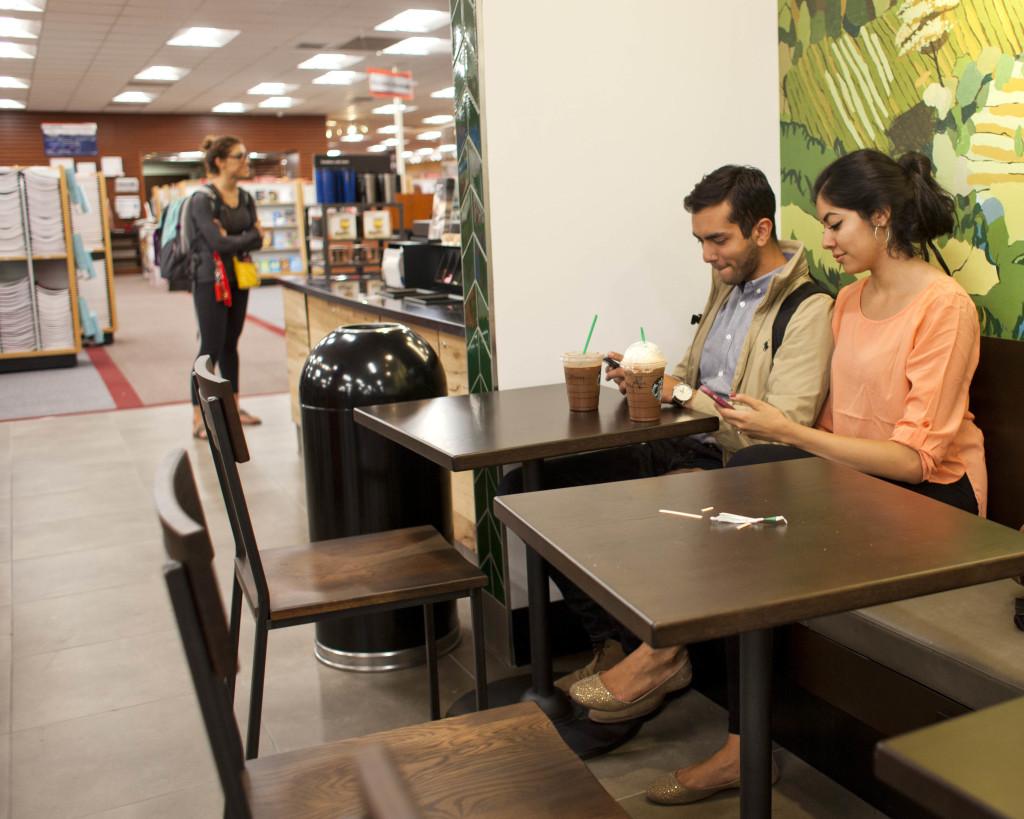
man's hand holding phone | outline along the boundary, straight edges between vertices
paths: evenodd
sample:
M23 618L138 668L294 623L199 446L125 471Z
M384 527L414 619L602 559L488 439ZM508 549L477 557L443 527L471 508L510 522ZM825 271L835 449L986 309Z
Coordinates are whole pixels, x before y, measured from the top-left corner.
M736 408L733 403L721 396L716 392L703 384L699 387L699 391L703 393L710 398L720 407L732 410Z
M625 372L621 366L622 354L614 351L609 353L603 358L606 365L606 372L605 376L606 380L615 382L619 389L621 394L625 395L626 391L625 382Z

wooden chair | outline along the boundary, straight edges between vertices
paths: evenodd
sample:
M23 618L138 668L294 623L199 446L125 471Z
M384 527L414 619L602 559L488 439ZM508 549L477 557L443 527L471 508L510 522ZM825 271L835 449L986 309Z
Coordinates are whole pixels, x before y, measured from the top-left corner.
M487 577L429 525L270 549L259 549L236 465L250 458L230 383L212 373L209 357L199 357L192 373L207 430L207 434L235 542L235 567L229 631L237 654L243 593L256 621L246 757L255 758L258 752L268 630L343 616L423 605L432 720L440 717L439 690L433 604L468 596L471 603L478 711L486 708L486 672L483 639L481 592ZM229 680L229 696L234 697L234 677Z
M237 660L214 574L212 549L187 455L181 450L169 454L158 470L154 493L166 550L171 560L163 570L226 802L225 815L231 819L278 817L296 819L367 815L398 819L405 816L555 819L621 817L627 816L565 744L536 704L524 703L246 761L228 690ZM380 772L379 748L384 747L405 787L405 794L388 794L391 771ZM363 798L371 790L376 798Z

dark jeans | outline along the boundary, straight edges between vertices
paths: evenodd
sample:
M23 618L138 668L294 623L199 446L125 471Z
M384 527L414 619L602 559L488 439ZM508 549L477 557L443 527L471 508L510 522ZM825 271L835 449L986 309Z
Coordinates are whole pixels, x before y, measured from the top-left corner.
M978 513L977 501L966 473L958 482L946 485L927 482L912 484L892 480L888 482L974 514ZM735 636L726 639L727 692L729 717L728 733L740 735L739 656L739 638ZM810 457L815 457L796 447L776 445L756 445L739 451L728 463L729 468Z
M549 489L588 485L659 476L675 470L687 468L713 469L722 467L722 455L718 449L688 438L682 438L626 446L613 449L549 459L542 462L543 489ZM621 642L628 653L640 645L640 641L565 576L549 565L549 572L569 608L578 616L594 647L600 647L608 638ZM511 494L523 491L522 469L517 468L507 474L499 484L497 495Z
M245 322L249 290L232 287L232 306L226 307L215 299L214 283L195 283L193 287L193 297L200 335L200 348L197 356L209 355L223 377L230 382L234 393L239 393L239 366L238 343ZM198 396L190 385L192 405L198 405Z

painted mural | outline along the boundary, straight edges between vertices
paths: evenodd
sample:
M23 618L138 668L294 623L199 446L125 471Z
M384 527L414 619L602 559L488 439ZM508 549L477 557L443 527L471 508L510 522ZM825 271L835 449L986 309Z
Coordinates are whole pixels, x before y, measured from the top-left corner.
M829 254L821 249L821 230L809 194L816 175L837 156L869 146L895 156L912 149L931 157L940 183L955 196L959 212L958 227L950 239L937 243L949 267L976 303L984 335L1024 340L1024 1L1010 0L779 0L782 174L782 233L806 243L814 276L835 290L853 279L839 271Z

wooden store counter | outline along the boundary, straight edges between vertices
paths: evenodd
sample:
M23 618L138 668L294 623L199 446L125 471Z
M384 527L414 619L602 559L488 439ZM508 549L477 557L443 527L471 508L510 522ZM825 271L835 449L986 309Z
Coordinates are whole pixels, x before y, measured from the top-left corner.
M333 286L301 276L282 276L279 280L285 289L283 293L289 388L292 418L296 425L302 424L298 396L298 385L304 363L312 347L339 325L398 321L408 327L428 342L438 355L445 371L449 395L468 394L468 375L462 303L430 305L408 304L405 300L378 295L348 295L351 291L344 285ZM453 527L456 540L475 551L475 512L472 472L452 474Z

